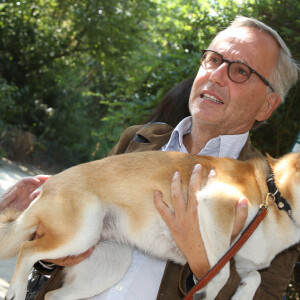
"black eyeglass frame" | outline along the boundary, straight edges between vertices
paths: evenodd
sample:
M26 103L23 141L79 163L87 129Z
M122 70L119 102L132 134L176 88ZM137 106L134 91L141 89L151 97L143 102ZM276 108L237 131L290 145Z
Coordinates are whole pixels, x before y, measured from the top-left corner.
M228 63L227 71L228 77L229 77L231 81L238 83L242 83L247 81L254 72L263 82L266 85L273 91L271 92L275 92L275 91L269 82L261 75L247 64L241 61L231 61L227 59L223 58L223 56L219 53L213 50L206 49L202 49L201 63L201 67L202 65L204 69L206 69L203 62L204 61L203 58L204 54L209 51L214 53L220 56L222 60L221 66L224 62ZM245 81L241 82L234 81L231 77L229 71L230 67L232 63L240 63L248 67L250 71L249 74L248 78Z

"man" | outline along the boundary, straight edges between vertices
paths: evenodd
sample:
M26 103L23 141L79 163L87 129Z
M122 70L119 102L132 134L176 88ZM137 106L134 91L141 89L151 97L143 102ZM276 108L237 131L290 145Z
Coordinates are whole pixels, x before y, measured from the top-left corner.
M298 68L291 58L289 50L276 32L262 23L249 18L239 17L228 28L217 35L207 50L203 51L201 65L193 85L189 102L191 117L184 119L174 130L170 126L157 124L148 126L137 126L128 128L121 137L119 142L112 151L111 155L127 152L150 150L179 151L194 154L230 157L236 159L246 159L262 155L249 144L249 130L268 118L284 98L290 87L298 80ZM191 284L201 278L210 267L207 259L197 220L196 205L193 192L200 187L199 176L200 170L196 169L192 176L189 189L188 205L186 204L181 190L180 174L174 175L171 189L174 211L170 210L165 204L159 191L155 195L155 204L162 217L168 225L176 243L189 262L183 269L169 262L163 262L147 257L136 249L132 264L125 276L116 286L91 299L99 300L136 299L181 299ZM280 299L288 283L293 266L298 254L298 247L293 247L276 256L269 268L261 272L262 282L254 299ZM217 299L230 299L239 284L240 279L231 262L231 275L226 285L220 292ZM247 205L246 199L241 199L238 204L237 223L244 219L243 214ZM240 223L234 228L233 237L240 231ZM38 233L42 235L42 229L38 229Z
M154 126L130 128L124 133L117 146L113 149L112 154L135 151L159 149L166 151L172 150L196 154L204 154L216 156L226 156L238 159L245 159L260 155L249 145L248 138L250 129L269 118L272 113L285 97L289 89L298 80L298 68L291 58L289 51L282 40L275 31L256 20L241 17L236 19L230 27L218 34L206 51L203 52L201 65L192 88L189 103L191 118L185 119L170 133L168 128ZM174 213L163 202L158 192L155 197L156 206L165 221L169 226L175 242L186 257L190 268L196 279L201 278L209 268L207 261L203 255L203 244L200 236L196 214L194 209L186 206L180 188L180 178L178 174L174 179L173 192ZM268 269L261 271L262 283L256 294L255 299L280 299L288 283L293 266L298 254L298 248L294 247L278 255ZM168 263L164 276L157 299L180 299L175 293L179 283L179 289L184 290L185 282L181 280L183 276L177 276L173 282L169 272L175 273L175 268ZM227 284L220 293L217 299L229 299L236 289L239 279L233 267L232 274ZM134 139L145 141L150 141L145 145L139 145ZM110 299L108 290L107 297L98 296L93 299ZM189 196L189 203L194 203ZM155 299L152 294L152 297L142 299Z

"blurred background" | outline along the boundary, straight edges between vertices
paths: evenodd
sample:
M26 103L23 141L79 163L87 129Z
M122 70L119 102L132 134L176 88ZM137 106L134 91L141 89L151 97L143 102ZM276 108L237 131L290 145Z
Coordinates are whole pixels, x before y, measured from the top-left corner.
M199 66L200 49L206 48L215 34L230 23L237 14L257 18L277 30L289 46L294 57L300 61L300 2L296 0L277 1L273 0L225 1L203 0L36 0L5 1L0 2L0 156L18 160L62 168L83 162L104 157L116 142L124 128L130 125L144 123L167 91L182 80L196 75ZM281 106L267 124L252 134L253 143L261 150L275 156L288 152L299 130L300 83L289 92L285 105Z

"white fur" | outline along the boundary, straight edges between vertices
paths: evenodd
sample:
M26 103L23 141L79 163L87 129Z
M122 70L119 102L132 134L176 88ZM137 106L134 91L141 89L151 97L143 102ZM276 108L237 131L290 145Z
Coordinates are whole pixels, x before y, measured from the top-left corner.
M287 232L281 228L283 224L279 224L276 219L276 215L272 212L277 209L275 204L269 208L269 212L263 221L244 245L237 253L234 257L237 271L242 279L242 283L237 290L232 299L237 300L251 300L260 284L261 280L258 270L268 267L275 256L283 250L299 241L300 233L300 229L288 216L286 212L281 212L285 215L285 222L289 224ZM232 187L216 180L203 190L197 193L198 205L198 214L201 234L203 239L210 264L215 265L229 247L232 229L231 225L226 235L216 227L213 219L214 213L210 204L215 201L222 201L227 196L238 199L242 196L239 192ZM229 276L229 263L227 263L217 276L204 288L207 300L214 299L227 281ZM248 217L244 227L245 228L257 213L258 208L249 204ZM300 190L297 186L297 198L300 199ZM218 198L222 193L223 199ZM231 217L233 226L234 216Z

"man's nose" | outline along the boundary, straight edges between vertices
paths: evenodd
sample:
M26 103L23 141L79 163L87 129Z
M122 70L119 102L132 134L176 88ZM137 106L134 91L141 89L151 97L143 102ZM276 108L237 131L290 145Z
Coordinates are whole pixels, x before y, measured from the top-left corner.
M220 85L221 86L225 86L228 82L229 81L227 69L228 69L228 63L224 62L218 67L218 68L210 72L209 80Z

